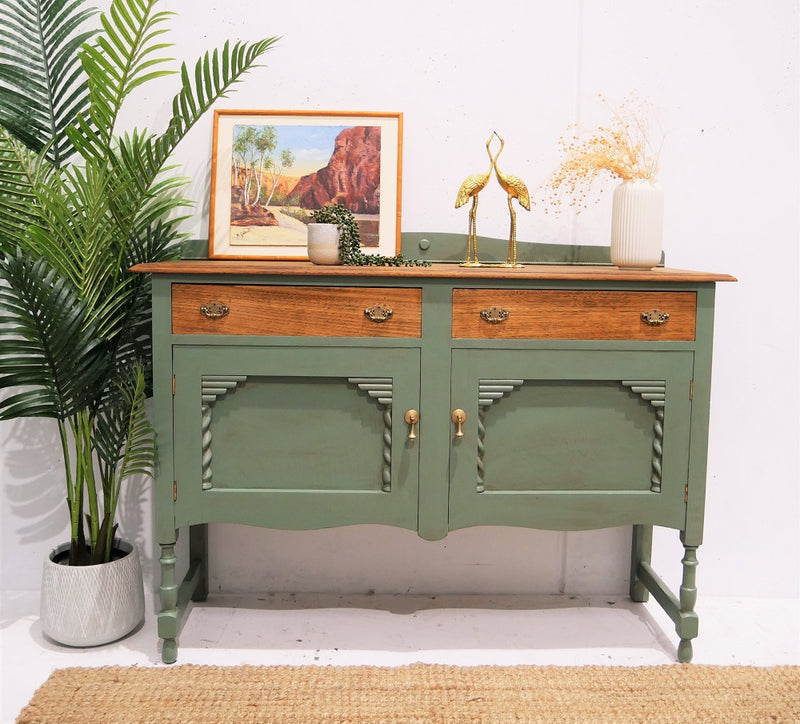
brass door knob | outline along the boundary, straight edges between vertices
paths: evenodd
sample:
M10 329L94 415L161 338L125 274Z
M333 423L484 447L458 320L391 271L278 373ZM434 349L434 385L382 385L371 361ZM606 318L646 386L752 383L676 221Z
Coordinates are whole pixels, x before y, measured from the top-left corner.
M405 414L404 419L407 423L411 425L410 431L408 435L408 440L415 440L417 436L415 430L415 426L419 419L419 413L413 409L409 409Z
M451 417L452 421L457 424L456 437L462 438L464 435L462 428L462 424L466 419L466 414L461 408L453 410Z

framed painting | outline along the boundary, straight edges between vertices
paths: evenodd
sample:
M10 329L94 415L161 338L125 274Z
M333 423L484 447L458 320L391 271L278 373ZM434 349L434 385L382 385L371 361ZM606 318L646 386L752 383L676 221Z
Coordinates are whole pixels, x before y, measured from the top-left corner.
M342 204L353 212L360 228L363 251L392 256L400 250L402 113L215 110L209 231L209 259L307 260L307 227L312 211L332 202Z

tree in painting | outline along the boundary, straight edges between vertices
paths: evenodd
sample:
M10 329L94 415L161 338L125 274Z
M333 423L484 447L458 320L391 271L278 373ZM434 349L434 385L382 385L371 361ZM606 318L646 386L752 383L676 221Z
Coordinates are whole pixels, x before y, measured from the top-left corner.
M232 198L239 201L245 208L257 207L265 196L264 207L269 206L274 196L277 185L285 169L290 168L294 163L293 154L287 148L281 151L277 160L272 157L277 148L278 136L275 126L262 126L244 125L235 127L234 132L232 168L233 173L232 184ZM269 189L265 191L265 174L269 174Z
M291 150L287 149L283 149L280 153L280 162L276 164L271 158L267 161L266 168L270 173L272 185L269 196L264 204L268 206L272 201L279 182L282 177L285 170L292 168L295 162L295 157Z

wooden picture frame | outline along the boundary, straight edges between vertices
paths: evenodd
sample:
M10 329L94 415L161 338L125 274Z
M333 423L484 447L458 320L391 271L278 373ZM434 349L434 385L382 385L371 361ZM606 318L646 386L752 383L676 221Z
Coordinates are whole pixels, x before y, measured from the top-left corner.
M311 211L328 203L341 203L354 212L361 232L363 252L392 256L400 251L401 178L402 170L402 113L233 110L215 110L213 143L209 237L209 259L308 260L306 227Z

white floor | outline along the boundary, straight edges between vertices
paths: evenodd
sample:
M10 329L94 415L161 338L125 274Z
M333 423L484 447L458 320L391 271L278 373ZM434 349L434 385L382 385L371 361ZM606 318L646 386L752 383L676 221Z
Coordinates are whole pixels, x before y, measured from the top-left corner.
M178 663L225 665L249 664L400 665L416 662L457 664L652 665L675 663L676 638L673 626L653 601L642 606L625 598L553 596L359 596L278 594L266 596L215 595L203 604L194 605L180 635ZM10 724L53 670L64 667L117 665L158 667L161 663L156 631L155 599L141 629L119 642L91 649L72 649L59 646L43 638L38 622L38 592L3 593L0 611L0 668L3 724ZM700 635L695 642L695 664L731 664L765 666L800 663L800 607L795 599L701 599L698 604Z

